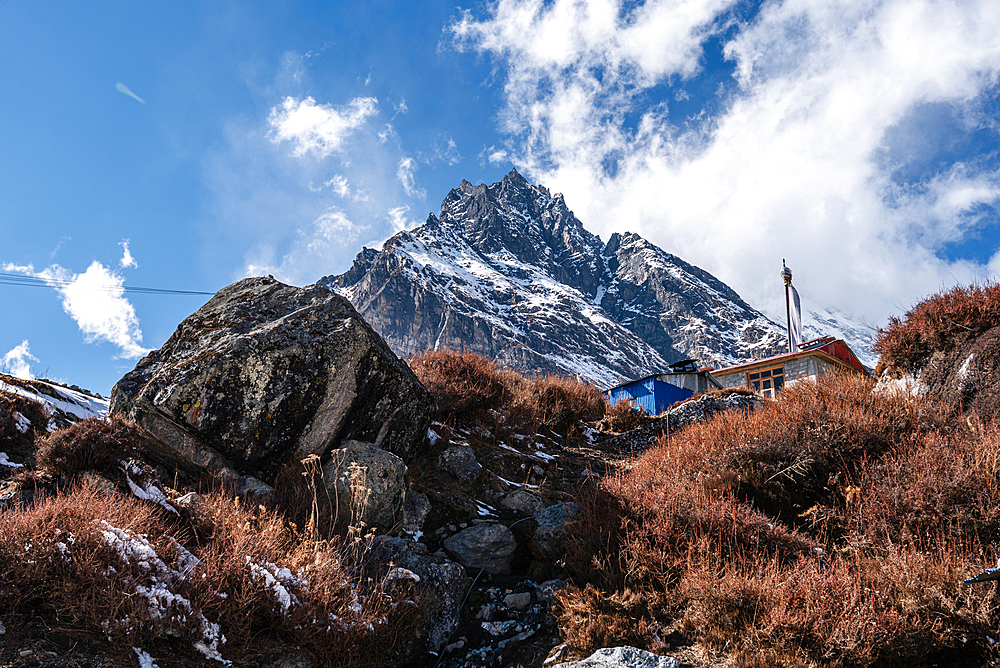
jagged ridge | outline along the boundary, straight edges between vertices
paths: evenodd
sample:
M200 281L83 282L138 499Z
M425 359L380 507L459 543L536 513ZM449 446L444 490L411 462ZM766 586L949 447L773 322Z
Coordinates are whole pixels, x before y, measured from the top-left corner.
M347 272L317 281L344 294L399 355L408 355L425 349L446 347L474 350L524 372L577 374L602 386L665 369L670 362L689 357L708 365L722 366L781 352L784 340L783 329L744 302L733 290L707 272L665 252L635 233L613 234L607 243L585 229L560 195L529 183L514 169L498 183L473 185L465 180L444 199L439 216L430 215L423 226L394 235L379 252L365 247Z

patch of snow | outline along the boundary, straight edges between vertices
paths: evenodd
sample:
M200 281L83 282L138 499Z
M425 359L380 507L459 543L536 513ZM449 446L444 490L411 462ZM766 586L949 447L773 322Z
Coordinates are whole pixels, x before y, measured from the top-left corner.
M414 582L420 582L420 577L416 574L408 569L397 566L391 569L387 574L385 578L386 582L399 579L406 580L410 580Z
M299 600L288 589L292 587L301 587L304 583L294 576L288 568L280 568L269 562L256 563L247 555L246 561L251 571L252 580L263 579L265 588L271 590L276 601L286 614L292 605L299 605Z
M432 429L428 429L427 433L427 437L433 447L435 445L440 441L441 437Z
M907 374L902 377L897 379L891 378L885 375L879 379L872 391L873 394L900 394L917 397L925 395L930 388L916 377L910 374Z
M154 658L144 651L136 647L132 647L133 650L137 655L140 668L158 668Z
M179 515L179 512L170 504L168 499L158 487L151 481L147 481L145 487L141 487L134 482L129 475L130 469L133 474L140 472L134 465L127 464L124 468L128 485L135 496L140 499L153 501L175 514Z
M506 479L498 475L496 477L503 482L509 485L517 487L525 487L533 489L538 489L540 485L534 485L526 483L517 483Z
M22 434L27 433L31 426L31 422L23 415L19 412L15 411L14 416L16 423L16 427Z
M0 452L0 466L4 466L12 468L20 468L24 466L23 464L20 464L10 461L7 454L4 452Z
M973 353L968 356L963 363L960 368L958 372L958 381L964 381L969 374L973 364L975 355Z

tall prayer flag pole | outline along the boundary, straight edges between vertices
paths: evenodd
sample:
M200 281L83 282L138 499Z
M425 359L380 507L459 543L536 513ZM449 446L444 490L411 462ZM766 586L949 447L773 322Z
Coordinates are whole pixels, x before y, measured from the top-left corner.
M790 302L790 289L792 278L792 272L786 265L783 258L783 266L780 274L784 282L786 299L786 314L787 332L788 352L793 352L791 315Z

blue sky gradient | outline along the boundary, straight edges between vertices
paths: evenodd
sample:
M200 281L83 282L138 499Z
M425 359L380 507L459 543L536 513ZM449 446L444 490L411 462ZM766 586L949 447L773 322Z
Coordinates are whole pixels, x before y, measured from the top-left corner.
M821 0L656 2L502 0L494 3L413 2L181 3L153 6L122 2L40 3L10 0L0 5L0 117L7 132L0 158L0 262L3 271L50 281L48 288L0 284L7 316L0 320L0 370L54 377L106 393L144 350L158 347L207 297L103 293L92 286L129 285L212 292L244 276L269 273L300 286L346 269L362 246L377 247L397 230L421 224L460 180L492 183L512 168L559 193L595 234L632 230L716 275L774 318L781 315L780 259L788 258L804 301L877 326L926 294L957 283L988 279L1000 272L1000 115L1000 11L991 1Z

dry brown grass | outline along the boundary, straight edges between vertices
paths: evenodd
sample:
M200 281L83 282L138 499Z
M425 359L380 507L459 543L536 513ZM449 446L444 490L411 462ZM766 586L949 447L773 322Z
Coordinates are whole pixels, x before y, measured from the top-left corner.
M82 420L64 429L57 430L40 439L36 456L37 467L40 472L59 478L69 478L83 471L108 472L119 472L120 462L138 455L147 436L141 427L116 416L105 419L91 418Z
M923 368L934 352L947 353L965 341L1000 325L1000 284L991 281L980 285L962 286L932 296L918 303L902 319L890 316L888 326L878 331L872 350L880 356L879 373L886 368L907 372L915 372Z
M210 536L198 538L162 507L83 485L31 505L0 514L0 615L28 614L99 633L126 647L155 643L171 643L179 654L195 661L206 658L193 649L198 642L232 658L266 640L290 642L306 648L329 666L380 666L394 661L399 635L413 634L420 621L417 605L406 603L406 591L394 602L362 567L364 555L357 542L315 542L302 535L273 510L247 506L221 493L206 495L202 511L212 527ZM188 549L198 560L184 559Z
M9 392L0 391L0 450L6 447L16 450L25 450L33 444L38 435L45 434L49 416L45 408L39 403ZM18 413L30 422L30 427L25 430L17 416Z
M622 399L609 408L604 417L598 425L600 431L622 433L633 430L640 425L647 416L645 410L640 407L635 409L629 401Z
M947 410L929 400L871 394L871 381L853 376L836 376L788 387L777 402L768 402L748 416L734 411L693 425L659 442L621 474L603 482L582 504L584 511L571 534L566 563L578 583L593 586L564 591L556 615L569 643L584 652L615 638L657 651L670 629L678 629L740 666L979 665L997 657L988 637L1000 622L995 588L961 586L962 580L989 562L981 547L998 539L1000 431L992 426L950 424ZM613 636L596 631L595 620Z
M420 380L431 392L438 404L442 421L469 425L480 424L493 430L531 434L541 427L550 429L564 437L576 438L578 422L598 420L605 414L606 403L601 392L591 385L569 378L551 375L529 378L512 371L501 369L492 361L478 354L445 350L423 352L411 358L409 364Z

